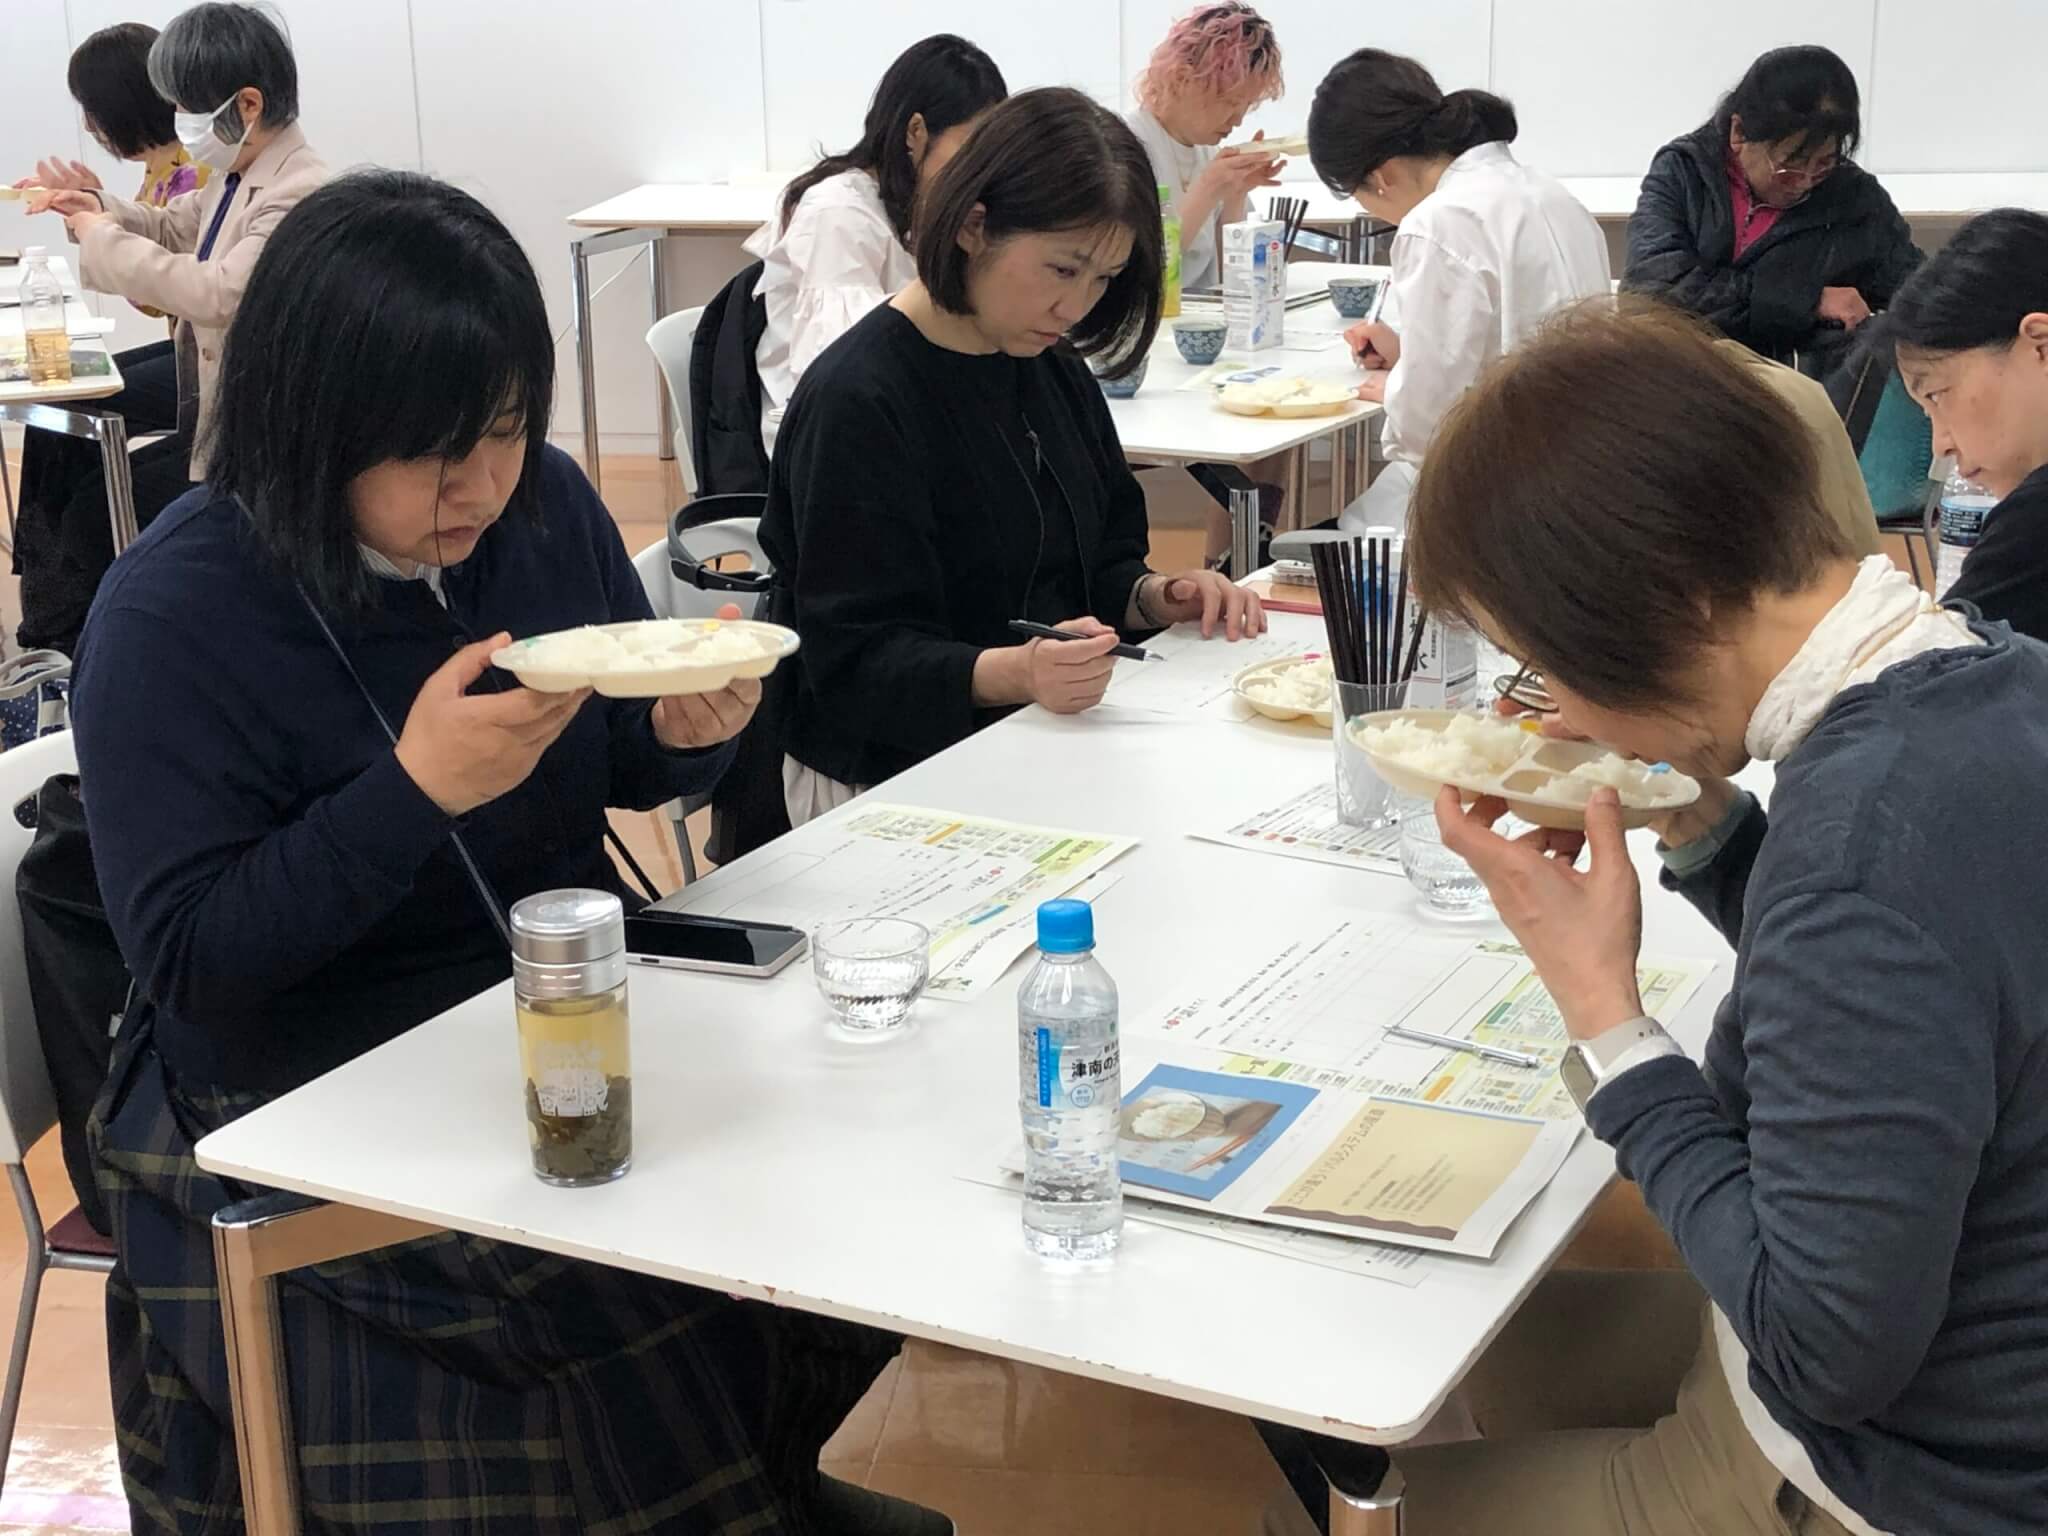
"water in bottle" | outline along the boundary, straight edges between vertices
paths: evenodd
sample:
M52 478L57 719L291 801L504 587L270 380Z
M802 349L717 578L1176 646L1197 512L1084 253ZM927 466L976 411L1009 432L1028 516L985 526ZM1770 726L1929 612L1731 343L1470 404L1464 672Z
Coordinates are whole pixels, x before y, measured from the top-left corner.
M1936 586L1936 597L1943 596L1959 577L1964 559L1980 539L1987 516L1996 504L1997 498L1983 486L1965 478L1952 467L1944 484L1940 505L1940 550Z
M20 282L20 306L27 347L29 378L33 384L65 383L71 379L70 349L63 287L49 266L46 247L34 246L24 248L24 266Z
M1059 899L1038 908L1039 958L1019 992L1020 1105L1025 1144L1024 1234L1027 1246L1043 1257L1072 1260L1102 1259L1116 1250L1123 1226L1118 1144L1121 1108L1117 990L1095 957L1092 908L1085 902Z

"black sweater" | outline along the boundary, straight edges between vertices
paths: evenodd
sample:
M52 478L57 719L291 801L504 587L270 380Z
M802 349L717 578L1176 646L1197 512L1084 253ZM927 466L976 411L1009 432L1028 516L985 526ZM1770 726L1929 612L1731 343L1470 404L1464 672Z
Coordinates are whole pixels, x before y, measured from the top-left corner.
M1800 203L1780 213L1771 228L1736 258L1733 206L1726 165L1727 130L1712 122L1660 149L1646 174L1629 228L1622 288L1656 296L1696 313L1763 356L1789 363L1795 351L1835 352L1845 339L1839 330L1823 326L1816 313L1824 286L1854 287L1873 310L1884 308L1922 258L1905 221L1878 180L1852 163L1843 163Z
M1918 656L1840 694L1804 741L1779 764L1768 819L1758 807L1710 865L1674 884L1735 944L1735 972L1699 1068L1681 1057L1652 1061L1615 1079L1589 1102L1588 1117L1748 1352L1750 1382L1772 1418L1802 1442L1827 1487L1874 1526L1901 1536L2013 1536L2040 1531L2048 1502L2048 979L2048 948L2039 934L2041 784L2048 775L2048 649L1980 625L1981 645Z
M451 820L413 783L287 576L258 549L238 508L200 488L173 505L113 567L89 616L78 662L74 711L86 811L100 887L124 957L147 996L158 1051L187 1086L282 1092L364 1052L510 974L509 959L450 843ZM445 611L422 582L379 582L377 608L334 628L385 715L400 729L423 681L458 647L502 629L520 637L572 625L652 616L612 519L573 462L551 448L544 459L540 520L505 517L445 579ZM618 887L602 843L606 805L645 809L712 785L731 752L672 753L654 739L648 701L590 699L524 784L459 819L466 842L503 903L563 886Z
M1032 359L957 354L932 344L904 315L885 303L834 344L805 372L778 437L760 540L777 573L778 614L802 634L786 725L789 754L835 781L871 786L954 744L1000 715L972 703L971 672L981 650L1019 643L1006 625L1019 616L1047 623L1088 615L1121 627L1134 585L1144 575L1148 534L1141 489L1125 463L1102 393L1083 362L1059 348ZM1035 470L1033 438L1044 463Z
M2004 621L2021 634L2048 641L2048 465L2037 469L1991 511L1978 544L1969 551L1956 584L1945 595L1945 600L1972 603L1986 619Z

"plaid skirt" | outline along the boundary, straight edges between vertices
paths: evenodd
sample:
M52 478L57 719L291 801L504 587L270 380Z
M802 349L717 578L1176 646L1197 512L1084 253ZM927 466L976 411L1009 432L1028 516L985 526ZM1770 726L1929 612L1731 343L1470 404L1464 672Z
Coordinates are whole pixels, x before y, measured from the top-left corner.
M447 1234L286 1275L278 1285L304 1531L405 1536L825 1535L828 1522L816 1509L818 1452L900 1345L894 1335L496 1242ZM210 1227L214 1212L255 1192L205 1173L192 1157L196 1139L264 1102L260 1096L206 1091L174 1082L143 1025L120 1048L90 1129L120 1258L106 1293L119 1458L136 1533L218 1536L244 1529Z

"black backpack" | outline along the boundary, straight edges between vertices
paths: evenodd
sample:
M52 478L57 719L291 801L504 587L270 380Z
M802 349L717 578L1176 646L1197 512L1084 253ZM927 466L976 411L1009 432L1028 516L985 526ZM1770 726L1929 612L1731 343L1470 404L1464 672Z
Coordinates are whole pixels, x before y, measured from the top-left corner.
M764 265L756 260L729 281L705 308L693 338L688 368L691 411L690 436L700 495L767 493L770 461L761 438L763 396L756 361L758 347L766 328L765 303L755 292Z
M16 877L29 989L57 1107L64 1163L82 1212L97 1232L111 1236L110 1222L99 1197L86 1138L86 1122L106 1078L115 1034L128 1001L131 981L109 923L96 880L76 775L54 775L43 784L35 799L35 836L19 864ZM26 804L15 812L26 821Z

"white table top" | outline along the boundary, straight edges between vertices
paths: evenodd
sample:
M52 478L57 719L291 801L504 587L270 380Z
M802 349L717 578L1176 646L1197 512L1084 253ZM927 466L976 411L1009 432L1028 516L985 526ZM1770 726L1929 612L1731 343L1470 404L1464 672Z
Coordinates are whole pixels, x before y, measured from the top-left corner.
M1133 1223L1113 1264L1070 1274L1046 1268L1021 1247L1017 1196L957 1176L990 1163L1017 1129L1014 988L1005 984L973 1004L921 1004L913 1034L875 1047L836 1041L805 963L766 983L634 969L636 1167L605 1189L552 1191L530 1175L510 986L499 987L201 1141L200 1163L221 1174L879 1326L1149 1391L1370 1441L1399 1442L1425 1421L1575 1231L1612 1175L1612 1154L1586 1136L1487 1263L1430 1258L1433 1274L1414 1290L1176 1231ZM1407 909L1411 891L1399 877L1284 860L1197 842L1185 834L1270 803L1269 790L1329 772L1327 736L1267 722L1150 718L1107 710L1065 719L1029 710L916 768L877 793L888 801L1143 838L1097 905L1101 952L1131 1011L1184 977L1189 954L1228 943L1243 910ZM1726 948L1691 909L1646 879L1646 947L1664 955L1721 959ZM1678 1033L1697 1049L1725 972L1696 997ZM808 829L707 879L727 883L802 845ZM1322 644L1317 620L1276 614L1308 646ZM1647 833L1631 840L1646 872L1655 862Z
M1380 412L1379 405L1359 402L1337 415L1291 419L1236 416L1219 408L1211 391L1181 388L1206 369L1183 361L1172 337L1173 320L1165 320L1149 355L1146 377L1135 397L1107 401L1125 456L1139 461L1249 464L1349 427ZM1249 355L1252 365L1281 364L1287 374L1355 385L1364 377L1342 343L1319 351L1271 350ZM1288 265L1289 293L1301 293L1327 283L1332 276L1386 277L1385 267L1298 261ZM1314 339L1308 327L1331 329L1347 324L1326 301L1289 313L1282 331L1306 343ZM1188 305L1181 318L1221 315L1217 306Z
M644 184L570 215L568 223L583 228L642 228L709 233L749 233L768 218L787 176L773 176L724 182ZM1983 209L2011 205L2048 210L2048 172L1879 172L1879 177L1906 218L1955 219ZM1640 187L1640 175L1560 177L1561 182L1601 221L1623 222L1633 213ZM1339 200L1313 178L1289 179L1269 194L1307 198L1311 223L1345 222L1363 210L1347 200Z

